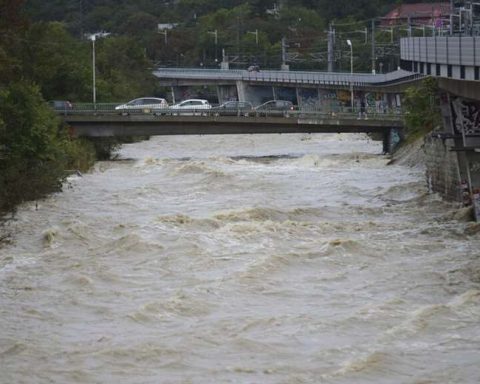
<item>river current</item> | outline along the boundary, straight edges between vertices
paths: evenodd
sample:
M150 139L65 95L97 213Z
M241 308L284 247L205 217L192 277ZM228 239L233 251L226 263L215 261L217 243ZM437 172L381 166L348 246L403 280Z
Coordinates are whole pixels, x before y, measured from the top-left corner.
M117 161L99 162L89 174L69 177L62 192L40 201L23 204L8 225L14 233L13 242L0 248L0 383L154 383L169 384L255 383L264 384L337 383L480 383L480 235L475 224L455 219L459 209L427 191L423 168L387 164L389 159L381 155L381 144L362 135L282 135L155 137L147 141L122 146Z

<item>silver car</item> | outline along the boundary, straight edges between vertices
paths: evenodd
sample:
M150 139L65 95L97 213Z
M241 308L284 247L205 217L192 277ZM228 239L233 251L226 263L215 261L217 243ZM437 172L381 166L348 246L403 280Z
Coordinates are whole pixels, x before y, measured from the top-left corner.
M152 112L157 113L161 110L166 110L168 107L168 103L164 98L146 97L142 97L130 101L124 104L119 105L114 108L117 110L122 111L122 113L141 112L146 113L150 113Z
M190 115L197 115L196 111L199 110L211 109L211 105L208 100L202 99L188 99L173 105L169 108L173 114Z

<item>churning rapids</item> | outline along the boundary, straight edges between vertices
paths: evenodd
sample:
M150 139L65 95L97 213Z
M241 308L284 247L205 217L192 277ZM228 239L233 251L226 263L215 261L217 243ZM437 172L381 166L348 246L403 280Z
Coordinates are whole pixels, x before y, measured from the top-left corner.
M382 145L359 135L298 135L156 137L151 140L123 146L116 161L98 163L91 173L69 178L63 192L41 201L23 205L9 225L15 234L13 243L0 248L0 383L191 383L195 384L230 383L480 383L480 235L475 224L454 219L458 208L427 192L423 169L387 164L388 159L380 154Z

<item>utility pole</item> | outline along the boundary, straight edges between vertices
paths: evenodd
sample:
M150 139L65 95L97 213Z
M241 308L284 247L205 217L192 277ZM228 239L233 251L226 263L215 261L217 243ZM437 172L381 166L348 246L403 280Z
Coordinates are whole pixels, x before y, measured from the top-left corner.
M350 48L350 83L351 103L351 111L353 114L354 108L354 99L353 80L353 45L350 39L349 40L348 38L347 43Z
M255 35L256 46L257 45L258 47L258 29L257 29L253 32L247 31L247 34L251 34Z
M218 61L217 53L218 35L218 31L216 30L212 31L208 31L207 33L212 35L214 36L215 52L215 63L219 62Z
M164 36L164 41L166 46L167 44L167 29L163 29L165 30L159 30L158 32L159 34L163 34Z
M333 72L334 70L334 66L335 62L334 57L335 34L335 31L333 27L333 22L329 24L328 37L328 46L327 50L328 60L328 72Z
M94 33L91 37L92 45L92 78L93 98L92 96L94 109L96 109L96 75L95 60L96 62L95 53L95 44L96 36Z
M286 63L286 50L287 46L285 37L283 37L281 41L282 57L281 71L282 70L289 70L289 66Z
M214 42L216 46L218 42L218 31L216 30L212 31L208 31L207 33L213 35L214 37Z
M237 16L236 21L236 53L237 57L240 57L240 21L239 16Z

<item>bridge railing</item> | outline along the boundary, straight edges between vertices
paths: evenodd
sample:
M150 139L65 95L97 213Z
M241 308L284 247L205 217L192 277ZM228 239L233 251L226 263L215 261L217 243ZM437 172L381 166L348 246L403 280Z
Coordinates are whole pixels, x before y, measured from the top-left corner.
M399 70L383 74L336 72L306 71L292 71L270 70L252 71L236 69L210 69L188 68L158 68L152 73L159 78L174 79L209 80L218 80L256 82L294 84L299 85L303 84L347 86L353 86L356 88L361 88L369 85L395 83L414 78L421 77L418 74L402 70Z
M401 110L397 109L378 109L373 107L367 108L364 115L360 115L358 109L349 107L343 107L332 110L325 109L321 110L312 109L279 111L275 110L263 110L223 109L220 111L216 109L174 109L170 108L158 109L143 108L138 109L118 110L114 108L120 103L98 103L94 105L93 103L77 103L68 109L56 110L59 115L109 115L152 116L160 118L163 116L192 116L209 117L213 120L219 117L232 116L246 118L255 118L278 117L292 119L342 119L346 120L351 119L366 118L374 120L395 121L403 120L403 115Z

